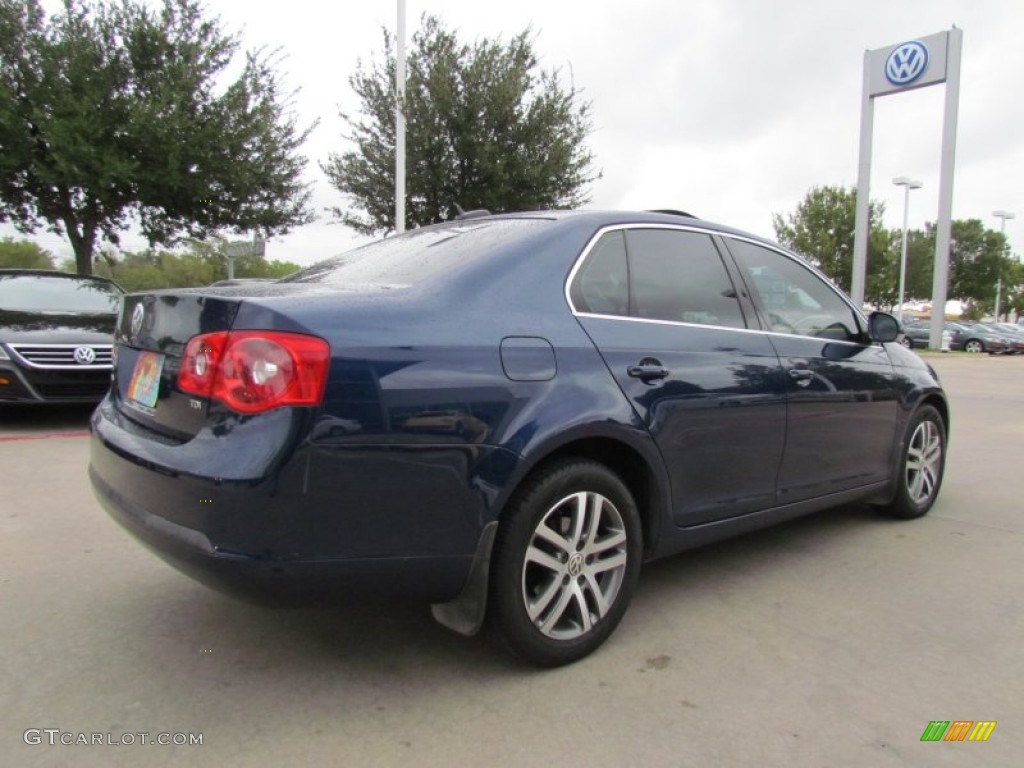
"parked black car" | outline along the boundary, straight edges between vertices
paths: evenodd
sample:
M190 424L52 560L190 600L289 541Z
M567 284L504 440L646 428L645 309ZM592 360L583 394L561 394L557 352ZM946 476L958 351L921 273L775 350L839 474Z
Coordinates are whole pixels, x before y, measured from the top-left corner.
M116 382L93 416L90 476L98 498L116 520L175 567L216 588L265 599L413 598L434 603L434 617L457 631L472 635L488 617L513 650L539 665L558 665L586 656L609 636L626 611L643 562L842 503L870 500L897 517L916 518L931 508L942 482L949 418L946 397L932 368L898 344L896 318L876 312L868 319L808 263L768 241L690 217L663 213L541 212L477 218L418 229L374 243L271 284L133 294L126 298L117 333Z
M123 291L111 280L43 270L1 269L0 274L0 403L98 402L110 387L113 335L117 313Z

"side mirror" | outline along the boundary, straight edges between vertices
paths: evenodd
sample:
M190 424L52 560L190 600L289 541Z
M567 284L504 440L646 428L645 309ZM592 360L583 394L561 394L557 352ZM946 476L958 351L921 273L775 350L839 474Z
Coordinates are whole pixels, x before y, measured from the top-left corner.
M868 319L868 333L871 340L884 343L895 341L901 332L901 328L899 322L894 316L881 312L872 312Z

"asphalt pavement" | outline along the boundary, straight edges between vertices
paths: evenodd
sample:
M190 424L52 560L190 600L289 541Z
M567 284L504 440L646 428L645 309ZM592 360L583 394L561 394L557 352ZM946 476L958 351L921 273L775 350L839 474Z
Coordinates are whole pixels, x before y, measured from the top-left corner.
M88 409L0 411L0 660L0 764L22 768L41 766L408 766L830 766L975 766L1017 768L1024 764L1024 481L1024 359L933 355L952 402L952 431L945 487L933 511L920 521L901 522L880 518L864 505L847 506L650 565L644 571L633 605L617 632L598 653L568 668L541 672L524 666L486 640L461 638L434 623L426 606L282 611L243 604L196 584L156 559L120 530L95 503L86 478ZM930 721L996 721L987 742L921 742Z

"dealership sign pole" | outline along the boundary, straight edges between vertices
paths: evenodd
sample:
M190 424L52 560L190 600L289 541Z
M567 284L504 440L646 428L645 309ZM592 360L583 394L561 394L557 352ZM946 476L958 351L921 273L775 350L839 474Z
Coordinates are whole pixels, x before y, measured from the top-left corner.
M932 296L932 317L929 346L934 349L940 348L945 319L951 236L952 199L955 146L958 112L962 30L954 29L892 46L865 51L864 62L855 237L851 294L859 307L864 304L869 230L869 204L874 98L946 82L943 125L936 246Z

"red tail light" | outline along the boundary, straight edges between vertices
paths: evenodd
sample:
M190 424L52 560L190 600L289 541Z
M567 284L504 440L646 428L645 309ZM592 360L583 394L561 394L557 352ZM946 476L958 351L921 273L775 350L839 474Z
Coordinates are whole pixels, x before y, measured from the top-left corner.
M327 342L316 337L280 332L244 331L221 332L193 336L186 345L178 375L178 389L184 393L218 400L234 410L244 413L256 413L287 405L315 405L321 401L329 364L330 352Z

